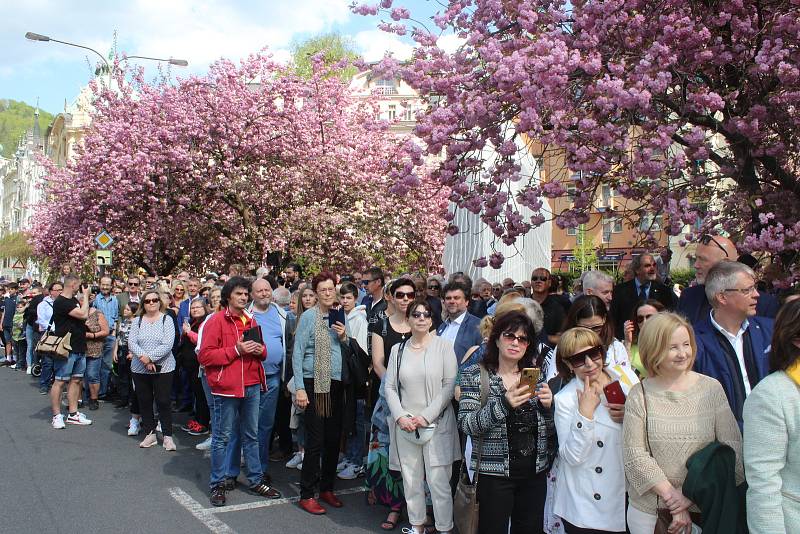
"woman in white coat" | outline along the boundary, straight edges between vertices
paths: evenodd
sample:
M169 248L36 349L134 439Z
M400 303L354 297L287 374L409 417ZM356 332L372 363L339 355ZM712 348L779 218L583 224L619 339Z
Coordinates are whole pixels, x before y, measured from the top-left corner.
M392 349L385 375L385 397L391 413L388 422L390 433L390 469L401 470L409 519L414 533L423 534L426 517L425 480L429 487L433 506L436 530L444 534L453 530L452 497L449 481L453 462L461 456L455 416L452 406L457 368L457 361L452 343L430 333L433 311L428 301L417 301L408 307L406 314L411 328L411 337L408 341L395 345Z
M567 382L555 396L555 423L558 436L560 467L555 486L553 513L562 518L566 534L624 533L626 529L625 514L625 476L622 453L622 419L624 415L624 404L613 403L610 411L603 387L618 381L625 396L638 381L634 371L629 366L609 365L605 362L605 351L600 337L589 328L575 327L563 333L557 348L558 359L556 365L562 378Z

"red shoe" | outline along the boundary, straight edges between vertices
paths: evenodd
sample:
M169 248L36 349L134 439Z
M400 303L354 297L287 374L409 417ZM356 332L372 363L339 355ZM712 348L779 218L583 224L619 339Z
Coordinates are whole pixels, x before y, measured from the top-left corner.
M316 499L312 498L306 499L300 499L298 503L300 508L309 513L315 515L321 515L326 513L326 510L319 503Z
M319 498L326 503L333 507L338 508L342 508L343 504L334 494L332 491L324 491L320 493Z

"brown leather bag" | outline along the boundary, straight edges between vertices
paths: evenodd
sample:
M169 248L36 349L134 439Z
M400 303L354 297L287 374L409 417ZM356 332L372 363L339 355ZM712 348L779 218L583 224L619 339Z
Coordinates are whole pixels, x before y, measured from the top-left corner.
M469 459L465 457L462 463L453 503L453 512L454 522L460 534L477 534L478 530L479 510L479 504L477 500L477 488L481 462L484 438L483 434L479 439L477 450L477 458L474 482L470 482L466 466ZM488 373L483 365L479 364L481 378L480 397L481 408L486 405L489 387L488 380Z

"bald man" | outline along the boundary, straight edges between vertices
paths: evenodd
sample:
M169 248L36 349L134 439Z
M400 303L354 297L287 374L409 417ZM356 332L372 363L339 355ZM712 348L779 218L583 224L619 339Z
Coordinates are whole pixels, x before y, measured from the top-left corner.
M682 291L678 305L677 311L687 317L693 325L705 319L709 315L711 308L705 293L705 279L710 269L722 261L737 261L738 252L734 243L728 238L715 235L704 235L697 244L694 267L696 272L695 276L697 284ZM772 295L760 293L758 299L756 314L758 316L774 318L777 313L779 306L777 299Z

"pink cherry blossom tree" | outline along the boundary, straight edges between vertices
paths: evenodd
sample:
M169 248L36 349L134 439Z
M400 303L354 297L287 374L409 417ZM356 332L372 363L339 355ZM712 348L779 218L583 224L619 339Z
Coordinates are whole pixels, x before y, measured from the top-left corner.
M394 137L372 101L354 98L340 79L329 75L321 65L310 78L301 78L259 53L236 65L223 59L211 66L207 75L168 83L147 84L135 75L133 83L123 84L124 72L118 72L121 91L98 90L94 120L75 161L63 169L52 168L46 183L46 199L38 209L34 231L36 251L58 262L84 260L94 247L92 237L104 227L116 238L115 254L122 262L156 272L169 272L178 267L217 268L234 262L261 263L269 252L304 263L311 268L357 269L375 263L392 269L432 269L441 264L448 191L421 173L415 184L399 193L388 191L396 176L408 174L420 164L422 151L411 141Z
M355 13L382 16L381 29L400 35L410 34L416 43L412 60L402 63L388 56L382 63L383 70L401 76L433 103L416 126L429 154L446 154L433 175L453 189L452 198L458 207L480 214L502 241L511 242L550 216L562 228L586 223L602 183L611 185L630 202L616 214L638 228L642 216L662 214L668 234L678 235L701 218L702 232L723 229L737 238L743 250L771 253L796 266L800 244L800 182L798 172L800 145L800 1L616 0L448 0L430 22L390 0L375 4L353 4ZM540 184L521 174L517 154L530 138L541 142L545 150L563 150L569 171ZM569 185L575 186L573 207L551 214L542 199L565 198ZM449 53L436 44L443 32L453 33L464 41L457 51ZM517 196L508 194L510 183L522 180L525 186ZM519 217L521 205L534 211L528 218ZM486 146L495 148L487 158ZM698 231L684 237L696 239Z

